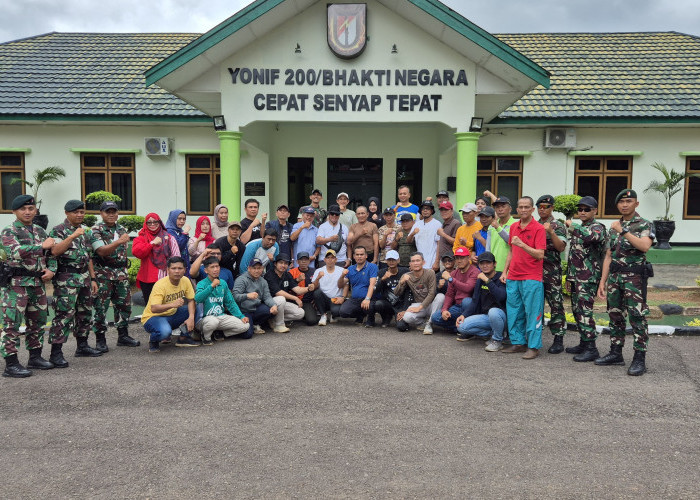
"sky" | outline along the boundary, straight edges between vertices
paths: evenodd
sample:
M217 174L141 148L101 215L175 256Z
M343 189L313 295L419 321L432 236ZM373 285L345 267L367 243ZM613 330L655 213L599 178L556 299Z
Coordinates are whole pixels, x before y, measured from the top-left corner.
M0 27L0 43L53 31L66 32L173 32L204 33L248 4L248 0L0 0L0 11L4 20ZM696 0L444 0L442 1L474 23L491 33L669 31L676 31L700 36L700 10Z

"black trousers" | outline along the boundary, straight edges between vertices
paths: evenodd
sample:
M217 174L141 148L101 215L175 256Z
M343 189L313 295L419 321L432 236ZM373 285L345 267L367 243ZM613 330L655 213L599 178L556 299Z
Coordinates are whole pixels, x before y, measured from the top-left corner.
M316 307L321 315L323 315L330 311L333 316L336 317L340 316L341 305L332 303L331 298L325 295L320 288L314 291L314 300Z
M357 322L362 322L367 312L361 308L361 304L364 299L362 298L348 298L342 303L340 310L340 316L343 318L355 318Z
M391 303L384 299L380 299L371 302L370 313L373 319L375 313L379 313L381 317L382 323L386 324L390 323L392 318L395 317L397 311L395 309L391 304Z
M316 308L312 302L303 302L303 309L305 314L304 317L304 321L306 325L311 326L315 325L319 322L319 317Z

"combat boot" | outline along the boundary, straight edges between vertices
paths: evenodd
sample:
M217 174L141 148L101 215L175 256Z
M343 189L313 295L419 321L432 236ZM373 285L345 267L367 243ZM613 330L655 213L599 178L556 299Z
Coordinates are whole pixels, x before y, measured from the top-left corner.
M96 349L94 349L88 345L88 340L87 336L85 337L76 337L77 347L75 354L75 357L97 357L102 356L102 352Z
M105 353L109 351L109 349L107 345L106 338L104 333L97 333L96 336L96 345L95 349L100 352Z
M647 371L645 363L645 359L646 351L639 351L635 350L633 359L629 368L627 374L631 376L641 376Z
M569 347L565 349L566 353L573 354L580 354L584 352L585 346L586 343L582 340L581 339L579 345L573 347Z
M19 363L17 355L13 354L5 358L6 367L2 375L5 377L18 378L24 378L28 377L32 375L32 371L25 368Z
M600 357L599 351L596 346L596 341L592 340L585 343L584 350L582 353L577 355L573 357L573 361L578 362L590 362Z
M126 346L135 347L140 346L140 342L128 335L128 327L122 327L117 329L118 333L118 337L117 346Z
M614 366L612 365L624 366L625 362L622 354L623 346L612 344L609 352L606 356L599 358L594 361L594 364L600 366Z
M62 344L51 344L51 354L49 360L56 368L66 368L70 365L64 358L62 351Z
M549 349L548 348L548 353L553 354L558 354L564 351L563 339L563 335L555 335L553 339L553 343Z
M35 369L46 370L54 368L54 364L49 361L45 360L42 356L42 348L40 348L29 350L30 355L28 363L26 368Z

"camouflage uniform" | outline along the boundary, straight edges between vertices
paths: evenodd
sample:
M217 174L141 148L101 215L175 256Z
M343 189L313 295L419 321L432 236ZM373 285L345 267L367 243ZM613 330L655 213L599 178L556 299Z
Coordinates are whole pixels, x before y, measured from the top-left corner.
M571 284L571 300L573 312L582 341L591 341L596 339L597 335L593 313L593 306L602 272L602 264L606 249L606 228L600 223L593 219L583 224L572 223L569 229L569 254L567 279Z
M607 304L610 321L610 330L611 344L623 346L625 341L626 316L629 315L629 320L634 336L634 351L646 351L648 343L648 332L646 316L650 313L646 301L646 286L643 269L647 262L645 253L638 250L623 236L611 229L608 247L611 252L611 258L610 271L607 282ZM635 212L633 217L630 221L621 220L622 228L629 230L630 234L639 237L649 237L653 240L655 236L652 222L642 218Z
M91 285L88 265L90 261L93 250L102 246L102 242L95 239L90 230L86 229L85 234L73 240L70 247L61 255L57 257L58 269L53 279L54 291L54 304L55 314L49 334L49 342L53 344L64 344L68 338L69 334L73 330L75 338L86 338L89 334L91 323L91 310L93 303L91 295ZM54 227L49 234L54 238L57 244L64 240L78 229L70 224L67 218L63 223Z
M94 317L93 330L96 335L104 335L107 328L107 313L111 302L114 309L115 326L119 329L127 328L129 318L131 314L131 299L129 279L127 271L128 261L126 245L119 245L110 255L102 257L97 255L93 257L93 264L99 289L94 301ZM103 221L95 225L92 229L93 236L105 246L110 244L128 232L125 228L117 223L110 227Z
M566 324L565 311L563 303L561 253L555 248L549 233L546 233L546 247L543 265L543 282L546 300L550 307L551 313L549 328L553 335L564 335L566 332ZM562 241L566 242L566 227L551 216L547 219L538 221L542 224L549 222L551 227L555 233Z
M25 345L28 350L42 349L44 330L47 319L47 298L44 283L41 278L44 268L56 272L56 259L50 254L50 250L42 249L41 244L47 237L45 230L37 225L25 226L21 221L16 221L2 230L2 244L7 252L7 262L15 273L7 287L2 289L2 319L3 331L0 352L4 358L17 353L20 342L19 331L23 315L26 322Z

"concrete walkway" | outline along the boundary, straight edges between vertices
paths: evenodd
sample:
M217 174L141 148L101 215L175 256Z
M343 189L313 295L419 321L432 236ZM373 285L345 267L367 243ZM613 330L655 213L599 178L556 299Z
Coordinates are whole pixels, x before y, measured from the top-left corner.
M697 286L696 278L700 278L700 265L683 265L661 264L653 264L655 276L649 280L649 285L668 284L678 286Z

